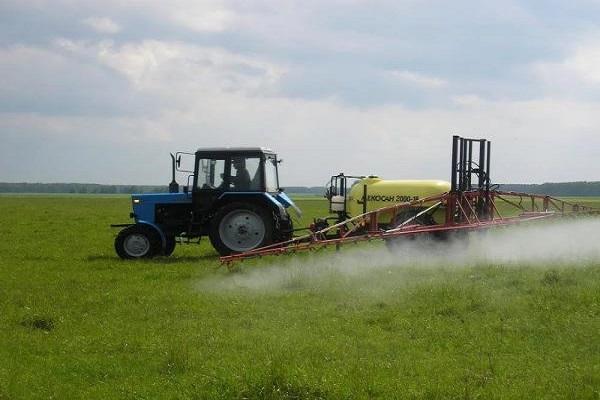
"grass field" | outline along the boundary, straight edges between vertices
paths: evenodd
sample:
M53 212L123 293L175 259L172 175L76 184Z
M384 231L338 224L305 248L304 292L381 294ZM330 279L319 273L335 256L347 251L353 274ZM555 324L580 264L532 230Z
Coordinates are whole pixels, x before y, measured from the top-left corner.
M108 225L128 221L130 199L121 197L5 196L0 199L0 399L50 398L121 399L367 399L371 398L458 399L528 399L533 398L600 399L600 260L531 264L488 262L472 265L426 265L367 259L384 251L376 243L362 247L359 262L352 262L353 250L338 258L335 253L252 261L232 273L221 267L207 240L198 245L179 246L172 257L145 261L121 261L114 256L113 243L115 232ZM298 201L308 218L326 212L323 200L305 198ZM600 205L600 199L585 199L591 205Z

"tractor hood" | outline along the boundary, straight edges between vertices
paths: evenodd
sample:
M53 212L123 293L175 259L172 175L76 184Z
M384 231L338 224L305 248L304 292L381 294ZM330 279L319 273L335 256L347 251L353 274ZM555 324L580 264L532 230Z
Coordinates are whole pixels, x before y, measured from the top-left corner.
M156 204L192 203L191 194L187 193L152 193L150 194L135 194L131 195L132 201L133 216L137 222L143 221L145 222L154 223Z

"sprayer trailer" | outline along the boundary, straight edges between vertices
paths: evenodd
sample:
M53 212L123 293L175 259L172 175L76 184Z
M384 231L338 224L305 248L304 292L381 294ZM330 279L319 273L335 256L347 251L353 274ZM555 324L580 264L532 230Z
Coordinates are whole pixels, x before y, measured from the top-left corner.
M223 256L247 251L292 239L293 223L288 208L301 212L279 186L277 155L267 148L200 148L194 153L182 153L171 154L172 164L172 178L168 193L146 194L132 194L132 223L111 225L123 228L118 234L114 243L116 252L122 259L148 258L158 255L169 256L173 251L177 242L188 242L208 236L215 249ZM181 191L176 179L176 171L187 174L188 181Z
M340 223L353 217L380 209L390 205L414 201L448 192L451 186L450 182L439 180L393 180L383 179L377 176L348 176L341 173L332 177L326 188L325 196L329 203L329 211L332 216L314 221L319 228L327 227L330 220ZM392 227L405 217L411 217L432 204L424 203L419 207L414 207L401 213L384 212L379 217L379 224L383 227ZM443 220L443 210L436 210L438 212L425 215L419 219L424 223L432 225Z
M321 248L377 239L383 240L393 248L399 239L421 236L445 238L449 235L558 217L600 214L600 210L544 195L499 191L496 185L492 185L490 177L491 143L485 139L477 139L454 136L452 142L450 182L440 181L409 181L383 180L373 176L354 176L339 174L332 177L326 191L331 216L315 219L308 234L245 252L221 257L221 262L227 265L249 258L271 255L277 255ZM499 204L512 211L504 214L500 211Z

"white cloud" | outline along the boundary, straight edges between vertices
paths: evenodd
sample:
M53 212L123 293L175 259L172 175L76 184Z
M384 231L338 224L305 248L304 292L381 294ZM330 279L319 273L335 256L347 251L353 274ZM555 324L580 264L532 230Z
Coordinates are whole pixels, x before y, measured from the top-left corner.
M436 89L444 87L447 85L447 81L437 77L431 76L416 72L412 71L404 70L392 70L394 71L389 71L389 75L396 80L406 84L412 85L423 88L430 89Z
M224 1L218 0L174 0L169 2L159 1L152 2L147 5L147 10L161 20L165 19L174 24L199 33L216 32L220 32L228 30L235 24L237 15L232 8L227 5Z
M584 45L578 46L570 57L566 59L563 65L567 69L574 72L582 81L592 84L600 84L600 41L593 43L589 43Z
M595 86L600 85L600 36L596 34L580 37L576 44L574 44L561 61L549 62L537 62L530 65L534 75L544 84L547 89L552 91L573 94L577 94L577 91L585 90L586 86Z
M483 99L479 96L475 94L463 94L465 95L461 95L453 96L451 100L454 104L458 106L474 106L481 105L483 101Z
M96 31L100 33L111 34L115 34L121 31L121 27L115 22L109 18L105 17L90 17L83 20L83 23L89 26Z
M184 93L195 92L213 93L219 91L244 93L248 95L269 95L274 94L281 77L285 72L285 67L263 60L235 54L220 48L198 46L177 42L154 41L150 40L137 43L128 43L118 46L111 41L91 42L75 42L63 39L55 42L58 47L78 55L84 55L111 68L126 77L136 90L162 90L176 97Z
M212 9L208 7L200 7L196 6L191 9L181 10L175 10L171 15L171 19L176 23L178 23L192 30L202 32L218 32L226 30L234 21L234 14L225 9Z

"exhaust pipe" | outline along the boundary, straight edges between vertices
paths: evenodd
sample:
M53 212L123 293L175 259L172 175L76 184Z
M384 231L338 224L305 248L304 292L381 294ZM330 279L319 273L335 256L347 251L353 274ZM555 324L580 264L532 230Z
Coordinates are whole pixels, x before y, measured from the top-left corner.
M176 161L174 153L170 153L170 155L172 159L172 180L169 185L169 193L178 193L179 191L179 186L175 179L176 165Z

